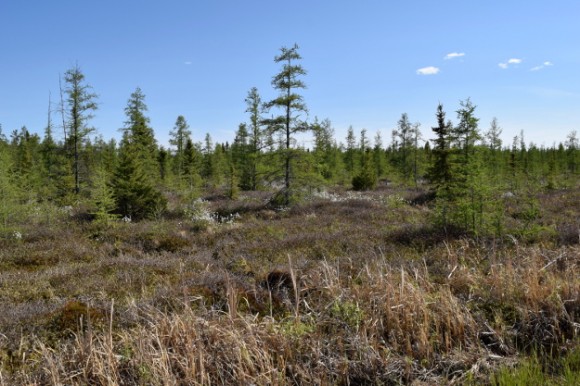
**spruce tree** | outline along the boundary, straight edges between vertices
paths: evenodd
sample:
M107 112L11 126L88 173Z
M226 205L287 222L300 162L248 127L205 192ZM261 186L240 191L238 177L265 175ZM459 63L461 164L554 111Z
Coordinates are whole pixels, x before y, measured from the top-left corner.
M118 216L113 213L117 206L115 198L115 192L110 183L111 179L109 172L101 165L95 169L92 181L92 190L91 194L93 207L93 214L97 223L107 226L109 226Z
M452 131L452 135L454 146L454 166L452 172L452 196L447 198L453 202L453 220L457 226L469 231L473 234L478 234L486 230L488 209L493 195L492 189L484 178L482 171L481 147L477 145L481 138L478 127L479 119L474 116L475 106L468 100L460 102L460 109L456 111L459 121Z
M236 171L240 175L239 182L240 187L244 190L252 190L254 186L253 183L253 167L251 159L251 146L248 142L249 135L246 123L239 124L238 130L235 135L234 141L231 148L228 162L232 164Z
M567 139L565 144L566 148L566 156L567 172L570 173L571 177L575 177L580 170L579 164L580 160L580 146L577 131L573 130L568 134Z
M501 136L502 130L498 123L497 118L494 117L491 122L489 130L485 133L485 137L489 151L488 164L489 165L488 169L493 180L499 180L500 174L500 155L502 144Z
M226 175L227 187L227 196L230 200L234 200L238 198L239 189L238 184L239 184L238 180L237 171L234 163L232 157L231 153L225 157L227 157L227 167L226 165L227 171Z
M185 143L184 152L184 176L189 199L193 200L197 198L197 191L201 184L201 178L199 173L201 161L201 152L198 145L197 147L189 137Z
M373 162L375 166L377 178L383 177L386 173L386 162L385 153L383 147L383 142L382 137L380 131L378 131L375 136L374 140L373 155Z
M261 115L263 111L263 104L257 88L253 87L249 92L245 100L246 104L246 110L250 115L250 122L248 134L248 168L245 178L249 179L242 184L253 190L258 190L260 172L261 152L264 146L264 134L262 129L263 119Z
M446 122L446 116L442 104L438 104L436 116L438 125L432 129L436 136L434 143L432 154L433 161L431 166L428 171L428 178L434 186L437 207L435 220L437 225L441 226L446 229L450 222L449 217L449 213L453 205L452 204L453 195L452 190L452 172L450 154L451 154L450 145L450 135L452 128L451 122Z
M212 161L211 166L212 185L216 187L221 187L228 176L229 173L228 160L226 145L219 143L215 145L214 150L211 157ZM236 173L236 182L237 180L237 170Z
M428 178L438 192L449 189L449 185L451 181L450 139L450 135L452 128L451 122L446 122L446 115L441 104L439 103L436 114L438 126L431 128L437 137L433 141L434 143L432 153L433 164L428 171Z
M39 185L37 180L38 174L38 170L35 164L36 158L34 154L35 150L39 141L38 137L35 135L31 135L24 125L19 132L14 132L12 137L14 161L14 169L16 173L18 183L23 193L27 196L21 198L25 201L30 201L34 199L34 194L35 188Z
M172 169L175 176L180 180L184 174L184 151L187 140L191 138L191 131L185 118L181 115L177 117L173 130L170 131L170 137L169 142L174 148L174 153Z
M349 126L347 133L346 141L345 162L346 169L352 176L355 172L356 148L356 139L353 127Z
M123 137L119 151L119 160L113 181L114 194L117 205L117 213L123 216L127 216L136 220L155 217L166 208L166 200L157 188L157 183L159 179L159 170L156 156L157 149L153 131L148 125L149 120L144 114L147 110L143 94L138 87L129 100L125 112L128 118L123 129Z
M158 150L153 129L149 126L150 120L145 114L148 110L145 100L145 96L139 86L131 95L126 107L125 112L127 118L123 132L127 133L128 143L131 149L139 162L142 166L143 171L150 181L153 186L159 181L159 173L157 155Z
M159 174L161 181L165 181L167 174L169 156L169 152L162 146L158 149L157 159L159 171Z
M213 142L210 134L207 132L204 141L204 145L202 149L202 161L201 170L200 174L203 180L206 187L212 186L214 175L215 170L214 165Z
M62 205L62 200L66 198L70 191L73 184L73 176L70 172L69 165L63 144L55 142L52 132L52 126L49 118L49 123L45 129L45 133L39 149L40 157L40 164L42 179L42 185L39 192L40 196L43 200L60 200Z
M352 185L354 190L371 190L375 188L377 183L377 177L375 167L373 164L373 160L371 150L367 148L361 156L362 163L360 171L352 180Z
M416 185L417 173L416 162L418 141L420 138L419 123L413 124L411 123L407 114L403 113L398 123L397 129L393 130L393 144L395 148L395 165L398 169L402 177L405 182L409 181L413 174L415 182Z
M334 139L333 138L334 132L330 120L326 119L320 122L315 117L315 120L311 127L314 135L314 145L313 154L314 164L317 174L321 176L328 181L332 180L338 172L337 167L337 162Z
M13 161L11 156L9 147L5 142L0 139L0 229L7 228L12 217L17 216L17 211L18 201L20 194L19 190L15 182L15 178L13 165Z

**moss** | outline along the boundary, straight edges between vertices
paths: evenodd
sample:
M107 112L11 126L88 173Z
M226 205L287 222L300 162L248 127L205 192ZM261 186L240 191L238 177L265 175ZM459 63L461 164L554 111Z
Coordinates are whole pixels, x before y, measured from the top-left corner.
M50 315L49 321L46 326L46 331L54 334L59 337L67 337L79 331L86 331L90 324L91 327L103 326L108 318L104 310L90 306L80 301L71 300Z
M156 250L158 251L177 252L191 245L190 241L180 236L172 235L167 235L159 239Z

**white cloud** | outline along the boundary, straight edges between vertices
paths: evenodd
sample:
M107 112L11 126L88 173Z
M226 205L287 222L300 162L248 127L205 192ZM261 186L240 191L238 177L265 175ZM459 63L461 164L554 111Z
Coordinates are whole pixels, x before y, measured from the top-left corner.
M190 65L193 63L191 61L187 61L183 63L186 65Z
M452 59L465 56L465 53L460 53L455 52L447 54L444 58L446 60Z
M416 72L419 75L434 75L438 73L439 73L440 69L436 67L430 66L428 67L426 67L418 69Z
M536 66L530 69L530 71L538 71L550 66L553 66L553 63L549 61L544 61L542 65Z
M499 67L503 69L507 69L510 65L514 65L521 64L523 60L518 58L510 58L507 62L503 62L498 64Z

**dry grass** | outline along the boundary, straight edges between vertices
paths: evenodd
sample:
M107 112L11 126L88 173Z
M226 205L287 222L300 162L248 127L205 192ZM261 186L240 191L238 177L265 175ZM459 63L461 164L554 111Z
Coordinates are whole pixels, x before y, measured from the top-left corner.
M477 241L433 233L416 243L408 242L424 228L428 207L412 206L399 199L405 193L381 192L343 200L317 199L287 211L275 211L260 204L211 202L208 209L229 214L242 207L241 217L232 224L207 224L202 228L181 217L157 223L121 224L109 230L88 225L24 231L24 240L5 240L1 256L0 347L2 351L0 384L146 385L195 384L440 384L485 383L499 365L517 361L518 356L534 353L549 362L578 347L580 324L580 244L560 243L558 235L539 234L539 242L513 238ZM542 226L559 224L556 200L547 196ZM567 213L567 224L578 225Z

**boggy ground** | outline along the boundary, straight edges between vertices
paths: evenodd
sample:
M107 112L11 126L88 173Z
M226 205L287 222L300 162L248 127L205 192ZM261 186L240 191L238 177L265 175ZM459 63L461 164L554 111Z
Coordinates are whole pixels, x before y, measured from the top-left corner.
M579 190L554 191L537 195L540 211L530 218L525 200L509 197L503 236L472 238L458 231L445 233L430 226L431 208L420 199L422 191L384 189L370 193L343 192L319 194L290 209L268 207L265 193L250 193L233 202L215 195L184 210L176 203L164 219L152 222L93 224L80 209L57 216L33 216L17 228L0 234L0 384L263 384L480 384L505 382L505 372L534 357L549 382L572 385L580 379L578 366L580 322ZM495 376L502 365L504 378Z

